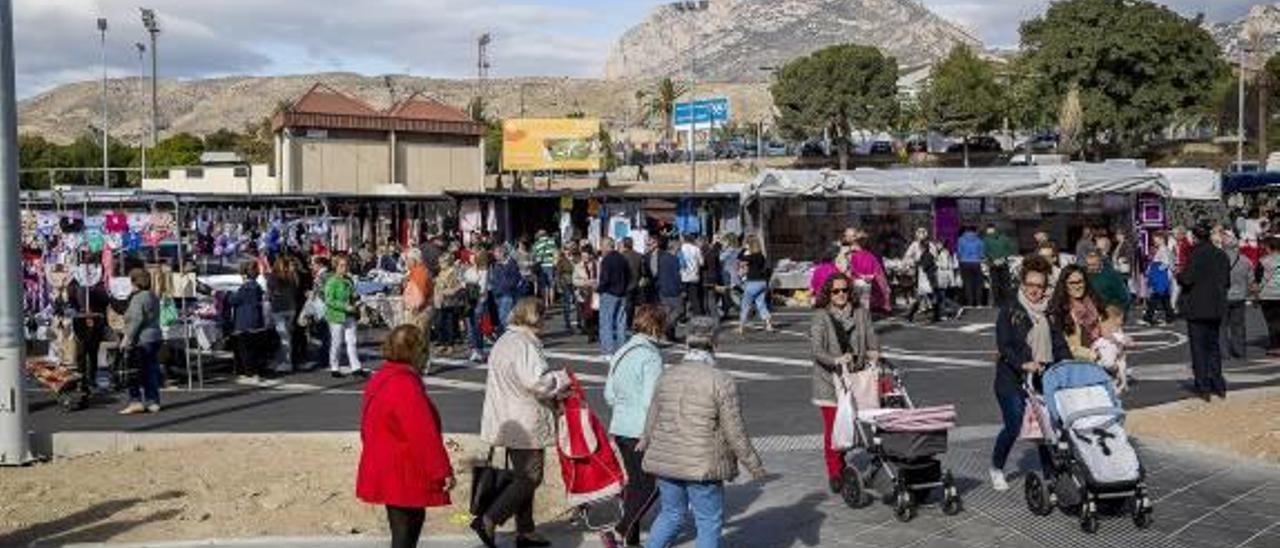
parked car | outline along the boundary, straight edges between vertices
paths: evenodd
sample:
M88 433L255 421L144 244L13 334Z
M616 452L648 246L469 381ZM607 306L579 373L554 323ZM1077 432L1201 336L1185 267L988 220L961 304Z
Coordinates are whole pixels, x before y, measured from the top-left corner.
M1015 147L1015 152L1026 152L1028 145L1033 153L1050 153L1057 150L1059 143L1059 137L1055 134L1040 134L1032 137L1028 143L1027 141L1019 142Z
M975 136L967 139L969 153L998 153L1004 151L998 140L993 137L987 136ZM963 141L949 146L946 152L954 154L960 154L965 152L965 142Z
M928 153L928 142L923 139L913 139L905 142L905 147L908 153Z
M894 153L893 144L888 141L876 141L871 144L868 150L868 154L873 156L880 155L893 155Z

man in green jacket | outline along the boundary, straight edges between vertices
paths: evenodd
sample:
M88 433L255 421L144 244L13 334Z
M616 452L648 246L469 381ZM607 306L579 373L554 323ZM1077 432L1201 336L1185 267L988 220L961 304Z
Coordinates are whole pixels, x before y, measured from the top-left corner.
M989 224L986 228L983 238L986 259L989 265L991 282L993 305L996 309L1003 308L1012 298L1012 289L1008 258L1018 253L1014 243L994 226Z
M1108 264L1104 261L1101 253L1096 250L1092 250L1086 256L1085 264L1088 275L1088 282L1090 286L1102 301L1104 306L1115 306L1126 311L1127 316L1129 301L1129 293L1126 280Z

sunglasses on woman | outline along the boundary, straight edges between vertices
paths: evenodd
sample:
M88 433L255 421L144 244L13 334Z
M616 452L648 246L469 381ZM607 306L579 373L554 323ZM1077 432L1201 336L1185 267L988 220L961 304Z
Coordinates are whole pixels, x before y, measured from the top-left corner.
M832 295L847 294L849 291L847 287L834 287L830 290Z

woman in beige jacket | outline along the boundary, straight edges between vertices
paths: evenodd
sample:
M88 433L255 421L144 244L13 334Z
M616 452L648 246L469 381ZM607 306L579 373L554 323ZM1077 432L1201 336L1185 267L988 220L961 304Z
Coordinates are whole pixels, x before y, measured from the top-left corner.
M493 446L504 447L516 479L500 493L484 514L475 518L471 526L485 546L494 547L494 530L512 516L516 518L517 546L550 546L549 542L536 534L533 513L534 495L542 480L545 448L553 446L556 438L554 409L557 400L567 392L569 380L565 371L551 369L543 354L539 333L546 308L538 298L528 297L519 301L512 311L508 328L495 344L490 354L480 438Z

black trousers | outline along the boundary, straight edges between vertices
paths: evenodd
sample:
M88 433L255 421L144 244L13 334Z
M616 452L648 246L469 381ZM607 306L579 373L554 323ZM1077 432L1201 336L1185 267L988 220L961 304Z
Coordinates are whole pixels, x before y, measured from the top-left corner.
M623 492L624 506L624 516L615 529L622 536L627 545L639 545L641 521L657 499L656 481L653 476L644 472L642 467L643 453L636 450L639 439L620 436L614 436L615 441L620 453L627 476L627 483Z
M1189 343L1192 356L1192 363L1195 390L1200 393L1216 392L1225 394L1226 388L1226 383L1222 373L1220 339L1220 329L1222 324L1221 320L1187 320Z
M1146 307L1144 314L1144 320L1149 323L1154 323L1157 309L1162 313L1161 320L1167 322L1172 321L1173 313L1170 302L1170 295L1166 293L1164 294L1152 294L1148 297ZM1280 312L1280 306L1276 309ZM1276 304L1280 304L1279 300Z
M1245 301L1228 301L1227 311L1223 323L1225 330L1227 352L1233 358L1244 358L1246 350Z
M1262 312L1266 321L1269 338L1268 350L1280 350L1280 300L1262 300L1260 303Z
M425 522L425 508L408 508L386 505L388 520L392 537L391 548L416 548Z
M99 360L99 351L105 334L103 329L87 328L76 330L76 335L80 343L80 355L78 359L84 379L82 389L88 393L97 389L98 372L100 367Z
M1003 265L992 265L990 270L991 274L991 286L993 305L997 309L1002 308L1011 302L1013 297L1013 288L1009 268L1007 264Z
M516 531L519 536L533 533L536 527L533 516L534 496L543 479L544 453L543 449L508 449L514 481L497 496L485 515L488 520L496 525L500 526L513 516L516 520Z
M963 287L963 293L962 306L981 306L983 299L983 279L981 263L961 263L960 267Z
M685 292L686 308L684 317L688 318L705 314L704 301L701 282L683 282Z

